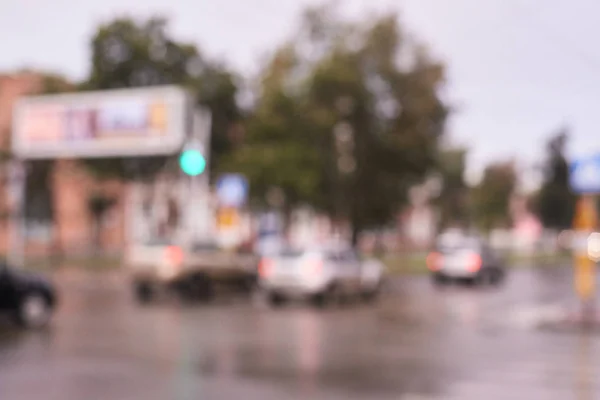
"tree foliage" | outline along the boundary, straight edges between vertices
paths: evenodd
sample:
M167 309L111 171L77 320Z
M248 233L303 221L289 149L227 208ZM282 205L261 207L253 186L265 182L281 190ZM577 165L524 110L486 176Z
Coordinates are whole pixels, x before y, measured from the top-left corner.
M482 180L473 190L472 195L472 206L476 223L479 228L485 232L489 232L494 228L510 226L510 206L511 198L516 186L516 172L512 163L498 163L489 165L484 172Z
M311 133L312 126L306 118L306 108L300 95L285 90L286 80L294 64L295 55L291 49L285 48L277 53L264 72L260 87L260 99L250 118L246 122L246 138L243 145L235 152L226 165L225 170L243 172L250 181L251 195L258 205L266 203L265 196L271 188L276 187L282 190L289 208L304 202L313 204L320 191L320 161L318 148L315 148Z
M300 203L309 204L340 221L350 221L354 235L366 228L386 224L403 203L410 185L419 182L434 165L438 140L442 134L448 110L438 94L444 78L443 67L430 59L422 47L413 46L394 14L352 23L339 19L333 7L307 10L295 41L279 49L263 72L258 103L249 123L245 146L233 155L227 165L228 169L246 173L250 179L254 198L261 202L271 184L283 189L288 206ZM401 55L411 55L410 61L399 62Z
M155 18L139 21L128 18L118 18L98 28L91 41L92 65L89 77L81 88L85 90L95 90L140 87L174 84L183 86L189 90L195 103L209 108L213 114L211 149L211 161L216 164L222 155L230 151L230 132L240 117L235 100L237 89L234 75L223 66L208 60L202 55L194 44L176 40L169 35L167 19ZM109 177L151 179L173 156L97 159L84 161L98 177Z
M542 222L545 227L555 229L566 229L570 227L573 219L575 204L575 196L571 191L569 185L569 169L567 161L565 157L565 148L568 138L568 130L562 129L550 138L546 146L547 156L544 171L544 180L537 197L535 207Z
M66 78L58 74L51 73L42 74L42 89L41 94L56 94L68 92L73 91L77 89L77 85Z

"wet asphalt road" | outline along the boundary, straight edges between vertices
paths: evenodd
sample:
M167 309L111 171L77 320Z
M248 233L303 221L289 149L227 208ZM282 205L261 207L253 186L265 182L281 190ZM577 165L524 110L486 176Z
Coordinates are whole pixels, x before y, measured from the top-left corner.
M6 323L0 324L0 400L25 399L66 400L177 399L373 399L593 399L600 390L600 334L560 333L536 329L529 324L532 315L553 307L574 306L569 267L515 270L501 289L455 287L438 290L424 277L395 277L383 298L375 305L353 305L319 312L307 306L291 306L276 310L240 299L219 299L213 305L186 306L170 303L141 307L133 303L126 280L117 273L91 274L73 270L55 275L63 301L50 329L43 332L19 332Z

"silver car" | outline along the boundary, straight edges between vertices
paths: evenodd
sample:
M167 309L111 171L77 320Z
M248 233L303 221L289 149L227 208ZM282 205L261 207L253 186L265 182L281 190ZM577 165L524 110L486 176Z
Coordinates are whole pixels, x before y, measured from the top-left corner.
M149 302L162 292L176 292L183 300L200 301L208 301L214 297L216 287L227 286L240 289L245 292L251 292L255 289L257 264L260 259L252 253L240 251L229 252L219 248L215 243L210 241L197 243L185 247L174 245L167 241L152 241L148 243L130 246L125 255L125 263L128 267L133 281L134 294L137 300L143 303Z
M437 284L443 284L453 281L464 281L476 283L498 284L505 278L505 266L503 261L484 241L474 238L464 238L460 240L440 240L437 245L435 250L427 256L427 265L432 274L433 281Z
M271 304L275 306L283 304L287 299L298 298L311 300L316 306L323 306L333 300L350 297L361 297L366 300L374 299L379 292L383 278L383 266L378 260L361 260L360 256L353 250L349 248L315 249L304 250L287 248L279 251L271 256L264 256L259 265L259 280L260 286Z

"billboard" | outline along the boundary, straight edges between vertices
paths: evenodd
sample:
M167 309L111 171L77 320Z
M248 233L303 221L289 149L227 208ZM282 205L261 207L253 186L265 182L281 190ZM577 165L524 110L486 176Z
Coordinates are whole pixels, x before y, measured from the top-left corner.
M16 104L13 111L13 131L12 144L14 153L19 157L27 159L44 158L83 158L173 154L181 149L187 133L190 104L186 91L176 86L164 86L151 88L125 89L67 94L25 97Z

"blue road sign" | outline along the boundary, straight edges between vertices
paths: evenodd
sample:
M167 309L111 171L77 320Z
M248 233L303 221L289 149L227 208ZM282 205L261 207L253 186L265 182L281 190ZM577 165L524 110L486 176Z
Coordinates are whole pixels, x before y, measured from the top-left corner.
M569 181L572 191L578 194L595 194L600 193L600 153L591 157L580 159L571 163L570 168L570 174Z
M240 207L245 203L248 192L248 182L244 176L237 174L228 174L220 177L217 182L216 187L216 194L220 204L224 206L233 207Z

